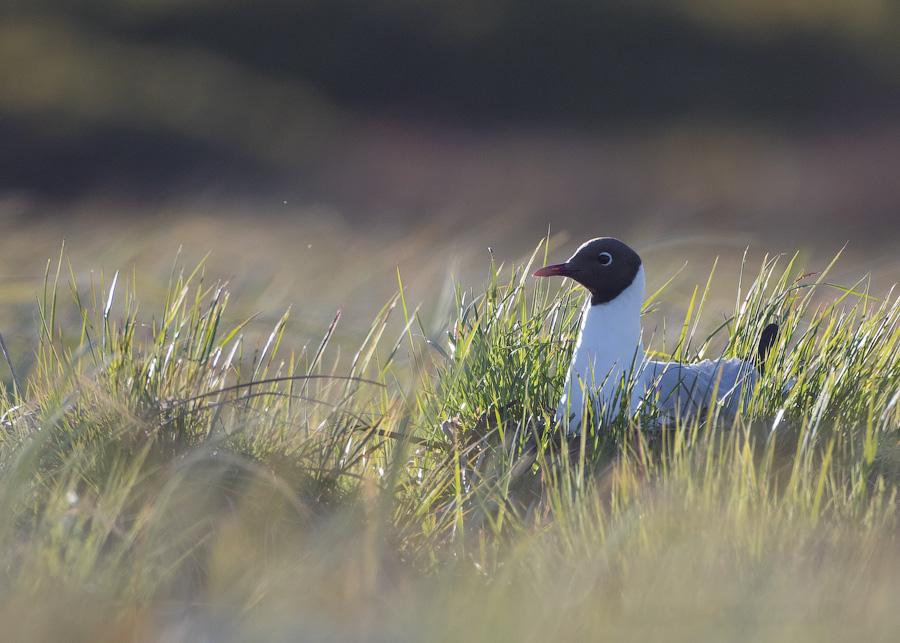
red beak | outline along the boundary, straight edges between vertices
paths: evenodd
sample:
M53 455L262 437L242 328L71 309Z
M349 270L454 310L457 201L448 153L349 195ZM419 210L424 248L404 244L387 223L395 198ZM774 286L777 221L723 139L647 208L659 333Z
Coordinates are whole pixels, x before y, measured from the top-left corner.
M573 273L566 262L562 264L550 265L539 269L533 273L533 277L547 277L554 276L571 277Z

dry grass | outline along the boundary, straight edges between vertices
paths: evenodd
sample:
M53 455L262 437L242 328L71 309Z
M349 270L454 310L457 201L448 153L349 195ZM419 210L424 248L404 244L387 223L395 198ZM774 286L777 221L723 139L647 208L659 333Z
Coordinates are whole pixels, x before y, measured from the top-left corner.
M693 425L659 437L626 416L570 451L539 450L534 467L516 468L520 446L557 396L577 318L579 292L532 285L527 267L491 269L485 293L455 288L447 338L428 345L422 319L401 296L380 312L356 355L336 362L328 332L307 350L292 350L280 315L267 328L227 324L230 297L199 270L190 276L176 267L159 307L142 302L124 273L95 275L92 288L78 284L77 271L53 264L39 296L38 348L22 400L7 390L7 417L0 449L0 545L4 631L17 640L276 640L571 639L602 634L630 639L844 640L852 633L877 641L896 631L896 503L900 480L898 302L828 287L828 271L805 279L797 265L783 259L744 269L740 294L726 324L689 320L677 341L687 360L718 345L728 355L747 353L747 341L773 316L784 329L754 405L729 429ZM715 318L718 309L698 294L690 309Z

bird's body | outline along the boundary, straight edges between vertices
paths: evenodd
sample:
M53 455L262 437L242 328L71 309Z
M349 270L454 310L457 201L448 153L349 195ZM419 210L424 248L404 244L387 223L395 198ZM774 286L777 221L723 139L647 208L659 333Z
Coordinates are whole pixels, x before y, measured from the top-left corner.
M555 416L557 422L565 425L570 432L579 432L587 403L592 403L595 418L603 421L616 417L626 396L631 414L643 407L654 409L658 418L667 419L705 414L717 404L720 417L731 419L748 403L760 374L761 361L774 341L778 326L772 325L764 331L757 362L735 358L706 360L694 364L648 360L644 352L640 319L645 285L643 266L637 254L620 240L603 238L584 243L568 262L538 270L534 276L565 276L575 279L589 290L592 298L586 303L574 351Z
M672 420L678 417L694 417L708 412L714 405L718 405L719 418L733 420L741 408L747 408L760 374L753 363L738 358L722 359L706 360L696 363L648 361L642 373L637 387L642 393L642 399L649 399L663 418Z

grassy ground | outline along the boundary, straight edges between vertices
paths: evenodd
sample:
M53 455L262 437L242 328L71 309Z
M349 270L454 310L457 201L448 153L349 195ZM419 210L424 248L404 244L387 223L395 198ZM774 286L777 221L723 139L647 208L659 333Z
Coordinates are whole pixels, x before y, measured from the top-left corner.
M441 309L454 310L439 339L402 291L377 316L356 354L337 359L328 322L322 324L320 340L300 349L286 341L287 314L231 323L229 293L198 271L175 266L159 305L140 305L134 275L105 273L85 282L66 262L51 263L39 299L34 363L4 392L0 466L0 624L9 640L175 641L402 640L533 640L614 637L630 640L891 640L898 629L897 487L900 482L900 303L892 293L868 293L865 284L831 287L832 268L804 278L804 267L783 257L743 267L729 316L711 303L702 279L685 316L658 323L651 347L690 360L717 355L747 355L764 324L777 319L783 328L755 400L732 427L685 425L680 431L658 434L628 416L562 450L548 430L533 460L523 460L524 442L556 402L576 326L582 293L529 279L531 266L491 266L483 290L447 289Z

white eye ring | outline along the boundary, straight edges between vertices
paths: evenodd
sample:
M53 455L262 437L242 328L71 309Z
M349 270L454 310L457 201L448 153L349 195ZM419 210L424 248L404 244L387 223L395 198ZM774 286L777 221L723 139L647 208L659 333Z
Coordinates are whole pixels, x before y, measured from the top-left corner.
M598 254L598 259L603 266L607 266L611 264L613 260L610 253L605 251Z

